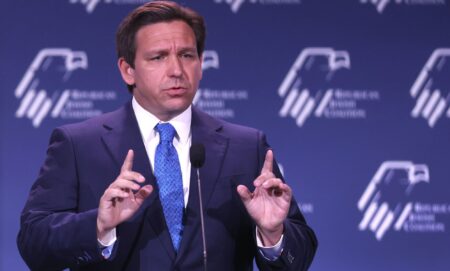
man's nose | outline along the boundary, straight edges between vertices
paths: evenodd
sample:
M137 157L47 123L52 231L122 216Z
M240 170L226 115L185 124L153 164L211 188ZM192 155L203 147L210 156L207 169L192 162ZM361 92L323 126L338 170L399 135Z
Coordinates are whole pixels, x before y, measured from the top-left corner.
M171 56L169 60L168 75L171 77L181 77L183 73L183 67L180 58L177 56Z

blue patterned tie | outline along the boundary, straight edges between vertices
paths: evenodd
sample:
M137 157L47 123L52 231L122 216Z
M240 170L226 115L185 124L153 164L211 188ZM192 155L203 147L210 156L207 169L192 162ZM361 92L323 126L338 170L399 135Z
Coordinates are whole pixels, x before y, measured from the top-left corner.
M162 205L165 218L171 237L173 245L176 251L178 251L181 239L183 228L182 221L184 205L184 201L181 171L177 152L172 143L176 131L172 125L168 123L161 123L155 126L160 136L160 142L156 149L155 158L155 167L154 172L159 188L159 194Z

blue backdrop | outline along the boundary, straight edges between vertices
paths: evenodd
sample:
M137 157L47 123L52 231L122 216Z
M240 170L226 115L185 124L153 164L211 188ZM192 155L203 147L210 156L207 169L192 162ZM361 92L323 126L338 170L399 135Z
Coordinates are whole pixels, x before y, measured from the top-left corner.
M450 30L450 0L187 0L179 2L195 9L205 16L208 28L203 77L195 104L215 116L264 130L307 219L317 233L320 245L312 270L366 270L450 271ZM50 132L56 126L77 121L115 109L130 98L116 67L114 36L118 23L130 11L145 0L5 0L0 3L0 48L3 63L0 67L1 106L0 231L0 270L28 270L19 255L15 244L20 212L44 158Z

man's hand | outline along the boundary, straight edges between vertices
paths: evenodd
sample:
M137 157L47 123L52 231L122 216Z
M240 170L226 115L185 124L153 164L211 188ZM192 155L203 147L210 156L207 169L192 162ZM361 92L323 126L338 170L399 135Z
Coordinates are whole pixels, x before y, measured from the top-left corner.
M150 185L146 185L142 187L133 181L144 184L145 178L140 173L132 171L134 154L133 150L129 150L122 166L120 174L117 178L106 190L100 200L98 211L97 224L97 238L101 240L105 235L108 232L124 221L130 218L137 211L144 201L151 193L154 188ZM132 190L138 191L135 194Z
M245 185L238 185L237 190L249 214L255 222L258 228L263 246L273 246L279 241L284 230L283 223L287 216L292 196L291 188L273 174L273 152L268 149L261 173L254 181L255 190L251 193Z

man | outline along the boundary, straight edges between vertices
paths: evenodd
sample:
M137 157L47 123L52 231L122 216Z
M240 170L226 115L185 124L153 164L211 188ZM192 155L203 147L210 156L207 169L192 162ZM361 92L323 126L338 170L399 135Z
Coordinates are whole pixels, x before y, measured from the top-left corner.
M31 191L22 215L18 243L21 254L32 270L60 270L67 267L76 270L203 270L202 241L200 226L200 208L196 173L189 162L189 148L192 143L203 143L206 150L206 160L200 172L205 219L207 251L207 266L209 270L252 270L254 257L260 270L306 270L312 261L317 244L313 231L308 227L293 198L291 190L281 179L279 171L262 133L253 129L235 125L211 117L190 106L202 76L201 58L204 47L205 29L202 17L193 11L168 1L154 1L143 5L128 15L120 25L117 36L118 65L122 76L133 96L132 101L116 111L76 124L63 126L53 132L45 162Z

